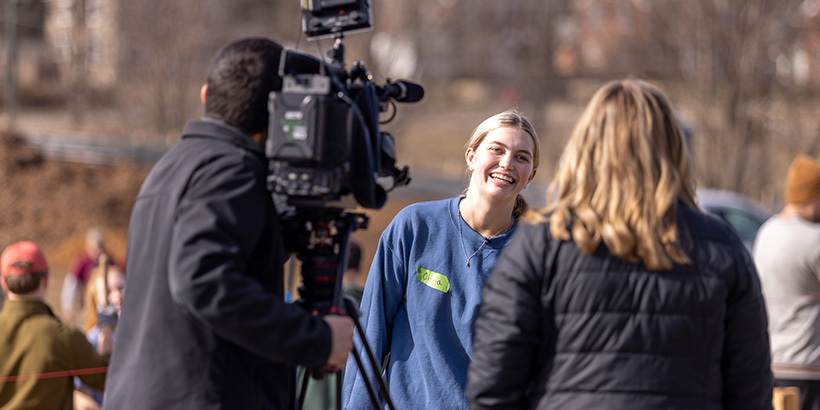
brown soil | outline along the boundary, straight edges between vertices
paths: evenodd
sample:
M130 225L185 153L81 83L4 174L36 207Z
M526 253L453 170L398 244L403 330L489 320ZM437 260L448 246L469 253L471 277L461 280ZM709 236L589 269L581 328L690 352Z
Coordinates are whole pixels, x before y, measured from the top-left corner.
M20 240L30 240L39 244L47 254L51 267L51 277L48 300L55 307L64 274L75 256L83 250L86 230L91 227L99 227L105 231L112 259L124 262L126 235L131 206L148 169L134 164L98 165L93 166L48 160L18 136L7 133L0 133L0 182L2 186L0 197L0 248Z

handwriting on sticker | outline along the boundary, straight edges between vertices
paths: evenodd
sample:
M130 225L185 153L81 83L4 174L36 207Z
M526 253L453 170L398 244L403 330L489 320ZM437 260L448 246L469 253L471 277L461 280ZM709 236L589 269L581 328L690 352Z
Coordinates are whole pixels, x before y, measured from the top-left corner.
M417 274L419 281L434 289L444 292L448 292L450 287L449 281L447 277L441 274L419 267L417 267Z

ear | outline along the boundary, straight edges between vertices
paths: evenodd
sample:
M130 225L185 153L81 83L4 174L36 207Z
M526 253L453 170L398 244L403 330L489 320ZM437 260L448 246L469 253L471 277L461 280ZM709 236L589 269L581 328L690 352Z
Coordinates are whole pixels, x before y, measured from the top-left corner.
M9 293L9 292L5 279L5 277L0 277L0 283L2 286L2 288L5 293Z
M208 87L207 84L203 84L201 88L200 95L202 104L204 105L206 103L207 95L207 91Z
M465 155L465 159L469 170L472 171L474 168L473 163L475 159L475 152L472 147L471 147L466 150Z
M266 147L266 142L268 138L268 131L267 128L264 132L257 133L250 135L253 140L259 145L262 147Z
M529 184L534 178L536 174L537 171L538 170L534 168L531 173L527 181L527 184Z

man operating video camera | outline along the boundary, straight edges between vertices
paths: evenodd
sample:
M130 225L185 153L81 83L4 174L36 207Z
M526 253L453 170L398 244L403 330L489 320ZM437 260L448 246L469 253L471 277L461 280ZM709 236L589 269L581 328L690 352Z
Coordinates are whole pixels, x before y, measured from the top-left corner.
M265 38L246 38L229 44L214 58L202 96L206 117L187 123L182 138L156 165L143 184L133 210L128 239L127 272L128 293L125 298L109 374L104 405L106 409L152 408L175 409L278 409L293 408L295 365L336 371L342 367L352 346L353 327L350 318L332 315L313 316L304 309L284 302L282 265L285 260L280 222L266 184L267 162L264 150L269 116L267 106L269 92L281 89L282 81L277 73L282 47Z

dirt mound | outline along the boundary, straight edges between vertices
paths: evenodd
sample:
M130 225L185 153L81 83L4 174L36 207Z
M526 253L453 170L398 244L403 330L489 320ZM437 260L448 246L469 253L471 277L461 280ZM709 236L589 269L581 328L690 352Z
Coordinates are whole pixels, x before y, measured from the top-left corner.
M132 206L142 182L150 168L144 166L127 163L108 165L87 165L49 160L20 136L6 132L0 132L0 182L2 189L0 196L0 248L19 240L31 240L41 245L51 262L52 279L49 289L49 295L58 293L63 275L76 255L83 250L85 234L88 228L97 226L107 233L107 243L114 259L122 262L125 258L125 236Z

